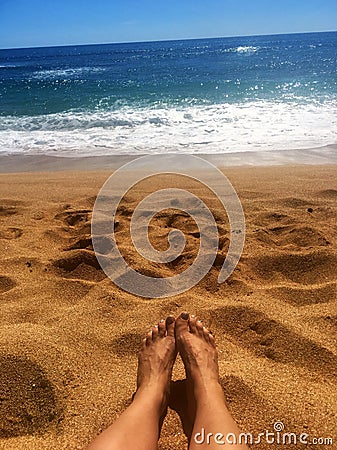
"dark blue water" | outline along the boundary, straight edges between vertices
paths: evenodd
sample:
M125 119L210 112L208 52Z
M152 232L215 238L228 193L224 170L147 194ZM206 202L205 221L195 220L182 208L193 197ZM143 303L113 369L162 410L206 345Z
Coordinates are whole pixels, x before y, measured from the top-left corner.
M337 32L320 33L139 43L0 50L0 151L29 152L125 153L174 150L213 152L276 148L320 145L336 142L337 66ZM266 123L271 125L266 135Z

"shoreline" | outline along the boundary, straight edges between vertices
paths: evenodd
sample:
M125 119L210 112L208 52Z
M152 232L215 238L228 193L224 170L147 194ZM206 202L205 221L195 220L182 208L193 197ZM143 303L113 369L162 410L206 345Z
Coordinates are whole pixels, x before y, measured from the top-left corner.
M255 151L230 153L215 154L191 153L191 155L205 159L219 168L230 167L261 167L291 165L332 165L337 164L337 144L331 144L326 146L301 150L263 151L259 152ZM145 154L133 155L80 156L69 157L64 156L17 154L12 155L0 155L0 173L35 172L72 171L83 171L114 170L131 161L144 155Z

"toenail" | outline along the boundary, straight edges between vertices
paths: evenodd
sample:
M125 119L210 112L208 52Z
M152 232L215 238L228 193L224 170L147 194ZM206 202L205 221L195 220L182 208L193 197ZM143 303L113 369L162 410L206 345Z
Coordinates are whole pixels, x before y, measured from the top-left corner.
M165 322L163 318L162 320L161 318L160 323L164 323Z
M185 312L181 314L181 318L185 320L188 320L189 318L189 314Z
M191 318L194 319L195 317L195 315L191 315Z
M168 325L172 324L175 320L174 317L170 316L168 317L167 317L166 321L167 325Z

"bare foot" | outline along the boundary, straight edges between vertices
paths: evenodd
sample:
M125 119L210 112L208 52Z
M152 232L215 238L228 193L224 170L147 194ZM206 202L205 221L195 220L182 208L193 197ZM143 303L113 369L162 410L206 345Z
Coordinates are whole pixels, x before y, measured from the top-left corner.
M218 355L214 339L212 335L197 318L186 313L182 313L176 320L175 329L176 343L184 364L188 383L187 393L191 400L190 410L195 409L196 405L193 405L193 398L197 402L202 399L207 390L215 387L216 389L221 388L219 382Z
M137 391L134 398L144 394L157 400L162 413L166 410L169 394L169 389L173 366L177 354L174 335L175 321L174 317L168 316L166 321L162 320L156 325L151 330L143 341L142 348L138 356Z

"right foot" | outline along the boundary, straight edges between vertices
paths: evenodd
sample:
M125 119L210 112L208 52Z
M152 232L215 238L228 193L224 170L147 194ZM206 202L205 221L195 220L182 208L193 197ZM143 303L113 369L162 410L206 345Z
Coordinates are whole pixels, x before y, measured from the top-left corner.
M218 355L214 339L212 335L197 318L186 313L182 313L176 320L175 325L175 332L177 348L182 358L185 368L187 381L192 389L195 399L199 398L205 390L214 387L220 387L219 382Z
M177 348L180 353L185 367L187 383L186 390L188 419L189 427L185 429L191 430L189 436L190 448L197 448L195 440L196 433L193 438L193 432L200 432L201 427L213 432L221 432L222 437L229 433L238 436L240 432L236 424L227 408L223 391L219 381L219 371L217 357L217 351L214 339L211 333L203 326L202 322L197 320L194 316L190 316L186 313L182 313L176 320L175 325L175 332ZM214 441L214 445L203 445L199 448L217 448L219 444ZM248 450L248 446L239 444L241 445L234 445L235 449Z

